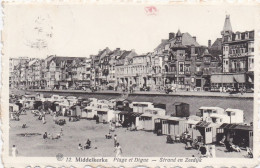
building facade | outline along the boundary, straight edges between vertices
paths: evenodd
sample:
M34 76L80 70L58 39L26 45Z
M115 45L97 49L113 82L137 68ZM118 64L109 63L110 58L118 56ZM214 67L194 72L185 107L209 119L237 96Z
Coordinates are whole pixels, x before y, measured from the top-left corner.
M242 88L246 89L250 89L254 88L254 48L254 31L237 32L233 32L229 15L227 15L225 20L223 30L221 31L222 39L221 37L222 43L222 66L223 64L222 74L218 74L213 77L212 84L213 87L220 88L225 90L228 88L232 88L237 91Z

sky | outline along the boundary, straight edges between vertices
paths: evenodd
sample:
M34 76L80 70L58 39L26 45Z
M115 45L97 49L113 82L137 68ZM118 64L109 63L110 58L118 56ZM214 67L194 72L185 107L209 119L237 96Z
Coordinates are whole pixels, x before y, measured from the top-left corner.
M207 45L210 38L213 44L215 39L221 37L220 33L223 28L226 14L230 14L231 24L234 31L243 31L255 29L256 19L256 8L249 6L222 6L188 5L184 6L176 5L152 5L156 7L157 11L153 15L147 14L145 8L150 5L55 5L6 5L4 9L5 16L4 27L4 54L10 57L32 57L45 58L49 55L84 57L88 57L92 54L97 54L99 50L109 47L111 49L120 48L124 50L129 50L133 49L139 54L151 52L160 44L161 39L167 39L170 32L177 32L179 28L182 33L187 32L196 37L199 45Z

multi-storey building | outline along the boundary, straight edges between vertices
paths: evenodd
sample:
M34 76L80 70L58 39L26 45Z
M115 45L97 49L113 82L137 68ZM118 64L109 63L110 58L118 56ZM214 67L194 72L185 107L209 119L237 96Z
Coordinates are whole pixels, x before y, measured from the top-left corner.
M155 56L161 58L162 62L161 68L162 70L162 82L164 86L170 85L175 88L189 90L205 90L209 89L210 83L210 74L220 71L219 59L218 56L213 56L208 52L207 47L201 46L196 42L196 37L192 36L188 33L181 33L179 29L175 37L175 33L169 33L169 40L162 40L162 42L155 50Z
M29 59L28 57L20 57L18 58L10 58L9 61L9 85L11 88L18 87L20 85L21 81L21 65L24 64L28 64L26 63L30 60ZM26 73L26 68L25 66L25 70L23 66L23 71L22 75L23 79L23 82L24 86L26 82L25 75L26 77L25 71Z
M230 20L230 16L227 14L225 21L223 30L221 31L222 39L222 55L223 74L214 75L211 82L214 87L219 88L234 88L235 90L239 90L239 88L253 88L254 72L254 31L237 32L233 32Z
M83 58L73 57L67 57L53 56L49 56L45 61L45 68L46 66L45 73L45 77L48 89L49 88L68 88L76 85L73 79L73 66L72 64L74 60L78 59L82 59Z
M116 58L115 75L117 79L116 80L117 85L118 89L128 88L129 86L133 84L132 75L128 75L131 73L131 70L128 68L132 65L133 57L138 55L136 53L134 50L129 50L131 51L122 51L122 54Z
M97 86L106 85L106 76L108 74L103 72L107 71L103 69L107 67L105 65L103 68L103 64L104 58L107 54L111 52L111 51L108 47L100 51L99 52L97 55L91 55L90 57L92 60L92 75L94 80L94 84L92 85Z

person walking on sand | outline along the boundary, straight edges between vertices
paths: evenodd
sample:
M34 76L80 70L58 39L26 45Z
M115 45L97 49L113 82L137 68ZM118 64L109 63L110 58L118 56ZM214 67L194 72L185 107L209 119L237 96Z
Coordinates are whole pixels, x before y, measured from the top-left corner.
M122 151L122 149L119 143L117 143L115 148L116 156L115 155L116 158L121 157Z
M117 135L115 133L114 138L114 147L116 147L117 143Z
M16 157L18 153L17 149L15 145L13 145L12 150L12 156L15 157Z

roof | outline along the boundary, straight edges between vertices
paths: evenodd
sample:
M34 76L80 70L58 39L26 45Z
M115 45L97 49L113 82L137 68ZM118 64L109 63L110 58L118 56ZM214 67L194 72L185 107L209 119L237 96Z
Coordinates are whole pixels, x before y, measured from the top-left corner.
M200 122L196 124L196 126L201 127L206 127L210 126L211 123L209 122L204 121L200 121Z
M224 111L228 112L232 112L239 113L243 113L243 110L237 109L235 109L229 108Z
M223 108L217 107L209 107L203 106L198 109L209 109L220 110L218 109L225 110Z
M189 119L189 121L188 119L186 123L189 124L195 125L199 123L197 122L201 122L200 121Z
M83 59L85 58L77 57L71 57L59 56L55 56L53 57L48 61L47 62L47 68L48 68L50 63L53 61L56 63L56 66L60 66L61 62L65 62L66 65L70 64L74 61L73 60L78 58L79 59Z
M121 59L126 59L124 58L128 57L128 55L132 52L130 51L124 51L120 57L118 58Z
M176 102L172 105L180 105L184 104L185 105L189 105L189 104L182 102Z
M238 130L245 130L252 131L253 129L253 127L252 126L237 124L229 124L226 123L222 124L219 128L227 129Z
M176 117L170 117L167 119L173 121L177 121L186 120L184 118Z
M148 113L145 113L140 116L142 117L155 117L156 115Z
M155 49L156 50L160 49L165 48L166 44L170 43L168 42L170 41L166 39L162 39L161 42Z
M162 119L166 120L170 118L172 116L159 116L156 118L161 119Z

